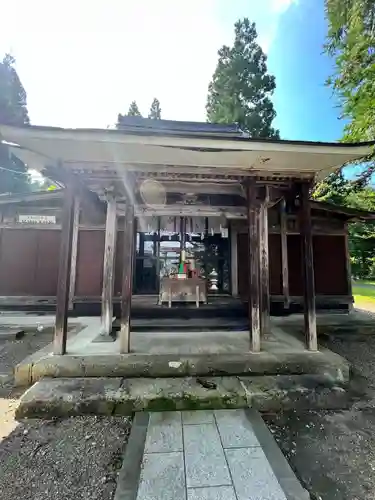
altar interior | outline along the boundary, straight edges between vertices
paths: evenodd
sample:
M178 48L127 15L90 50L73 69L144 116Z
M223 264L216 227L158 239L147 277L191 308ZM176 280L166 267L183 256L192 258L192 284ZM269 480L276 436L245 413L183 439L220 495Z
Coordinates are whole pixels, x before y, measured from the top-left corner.
M202 304L207 304L207 294L229 294L231 290L230 276L229 233L229 223L225 217L179 216L142 216L137 218L137 229L135 263L134 294L158 294L158 305L166 304L170 307L183 303L191 303L198 307Z

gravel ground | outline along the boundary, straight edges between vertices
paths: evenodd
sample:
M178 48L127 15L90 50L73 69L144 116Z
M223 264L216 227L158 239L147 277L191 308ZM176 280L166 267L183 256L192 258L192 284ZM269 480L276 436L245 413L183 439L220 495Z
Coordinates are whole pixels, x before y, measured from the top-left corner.
M121 459L130 427L130 419L123 417L75 417L59 421L47 421L31 420L18 425L11 435L0 443L0 475L2 500L48 500L52 498L60 500L112 500L116 485L117 473L121 465Z
M131 425L130 419L125 417L76 417L64 420L53 420L49 421L31 420L19 423L14 420L14 414L22 389L13 389L13 366L29 355L52 341L52 329L46 328L42 332L28 331L22 339L11 341L0 341L0 500L49 500L53 498L57 500L111 500L115 491L117 472L121 464L122 453L126 444Z
M0 340L0 375L3 381L2 385L0 380L0 397L6 395L6 391L13 386L13 367L29 355L46 346L53 340L53 327L48 327L39 332L35 329L25 330L25 334L20 340Z
M266 421L291 465L314 500L374 500L375 496L375 338L371 335L361 335L357 338L351 334L347 339L335 338L323 340L322 344L347 358L353 365L353 375L349 395L352 405L350 410L309 412L298 414L294 412L286 412L282 414L265 416Z

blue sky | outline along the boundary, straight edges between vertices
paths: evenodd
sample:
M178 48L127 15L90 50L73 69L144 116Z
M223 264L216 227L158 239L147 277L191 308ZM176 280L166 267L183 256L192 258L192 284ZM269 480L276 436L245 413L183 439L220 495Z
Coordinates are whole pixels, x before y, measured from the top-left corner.
M269 69L277 78L277 87L274 98L275 107L278 112L278 117L275 123L280 129L283 138L323 141L335 141L341 138L344 122L339 120L340 110L330 88L325 85L326 78L333 73L334 69L332 60L322 52L327 30L326 21L324 17L324 0L300 0L299 4L293 4L279 19L277 32L269 51Z
M125 113L130 103L134 98L145 116L154 96L160 98L163 118L186 120L205 120L205 106L208 84L217 63L217 51L223 43L230 44L233 37L233 24L238 18L246 16L257 23L260 43L269 56L269 70L276 76L277 88L274 99L278 116L274 124L280 129L282 138L327 141L334 141L340 138L343 125L338 119L339 111L329 89L324 86L325 79L332 71L332 63L322 52L326 29L322 0L93 0L66 0L62 2L46 0L14 0L2 5L2 15L7 21L0 34L0 54L9 51L17 58L17 69L28 94L28 107L32 123L70 127L105 127L113 125L119 112Z

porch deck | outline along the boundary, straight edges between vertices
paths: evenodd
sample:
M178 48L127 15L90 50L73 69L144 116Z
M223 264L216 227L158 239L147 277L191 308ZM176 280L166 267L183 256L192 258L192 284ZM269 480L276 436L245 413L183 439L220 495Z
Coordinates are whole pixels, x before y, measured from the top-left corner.
M15 368L16 385L28 385L45 376L56 377L175 377L206 375L235 375L310 374L326 376L344 383L349 378L349 364L342 358L326 349L316 352L307 351L302 339L277 325L278 321L272 321L271 333L262 338L261 352L250 352L249 331L149 331L131 333L131 352L127 354L120 354L119 340L108 342L96 342L101 327L99 318L76 318L71 322L80 323L80 331L75 335L69 336L67 344L67 355L52 355L52 345L26 359ZM32 318L30 315L23 317L29 322L53 324L54 316ZM19 315L12 321L22 325L22 319Z

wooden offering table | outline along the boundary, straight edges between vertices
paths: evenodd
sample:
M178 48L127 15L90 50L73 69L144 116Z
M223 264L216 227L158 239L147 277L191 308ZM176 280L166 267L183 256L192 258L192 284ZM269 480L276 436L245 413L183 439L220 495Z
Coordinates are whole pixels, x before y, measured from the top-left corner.
M206 282L204 279L198 278L190 278L182 279L165 277L160 280L160 287L159 302L160 306L164 302L168 302L168 306L171 308L172 302L195 302L197 308L201 302L207 303Z

